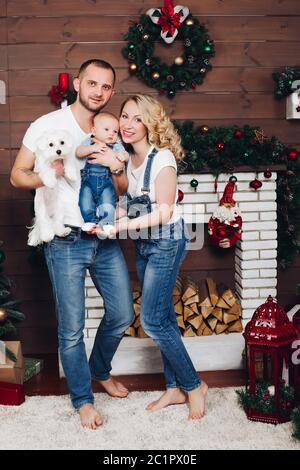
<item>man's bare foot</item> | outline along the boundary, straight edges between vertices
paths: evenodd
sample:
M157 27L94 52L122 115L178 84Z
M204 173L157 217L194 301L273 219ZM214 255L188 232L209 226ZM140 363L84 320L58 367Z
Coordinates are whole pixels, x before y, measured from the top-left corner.
M178 388L168 388L159 399L149 404L146 408L146 410L151 411L151 412L159 410L168 406L177 404L181 404L185 403L187 399L185 393L183 392Z
M205 413L205 399L208 388L207 384L203 381L202 381L200 386L196 389L191 391L192 392L188 392L189 406L189 420L199 419L203 418L203 417Z
M108 378L110 379L104 380L99 380L99 382L110 396L115 397L123 398L127 397L129 392L127 388L125 387L119 382L112 377Z
M97 411L92 404L88 403L79 408L78 411L80 416L82 427L89 429L96 430L98 426L102 425L103 421L101 416Z

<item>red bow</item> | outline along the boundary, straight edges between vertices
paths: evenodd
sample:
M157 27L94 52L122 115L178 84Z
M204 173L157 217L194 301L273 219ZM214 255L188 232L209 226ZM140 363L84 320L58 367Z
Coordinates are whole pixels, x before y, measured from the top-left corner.
M173 35L176 29L180 27L181 23L180 22L181 14L179 13L174 13L174 9L173 2L172 0L165 0L165 6L161 9L161 13L162 13L159 19L158 23L161 27L163 33L168 32L172 35Z

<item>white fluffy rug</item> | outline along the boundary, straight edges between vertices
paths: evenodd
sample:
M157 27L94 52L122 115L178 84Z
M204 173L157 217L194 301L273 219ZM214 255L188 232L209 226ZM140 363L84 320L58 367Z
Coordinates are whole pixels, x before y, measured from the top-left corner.
M131 393L127 399L113 399L102 393L95 395L97 408L102 412L106 423L96 431L85 430L80 427L77 413L73 411L67 396L27 397L26 401L21 407L8 407L0 406L0 423L1 449L72 449L135 450L139 449L152 450L169 450L240 449L300 449L300 443L291 438L292 431L291 422L276 426L248 421L243 411L238 406L234 388L215 389L208 391L207 410L205 418L198 422L187 421L187 405L173 406L155 413L145 412L145 405L159 397L161 392Z

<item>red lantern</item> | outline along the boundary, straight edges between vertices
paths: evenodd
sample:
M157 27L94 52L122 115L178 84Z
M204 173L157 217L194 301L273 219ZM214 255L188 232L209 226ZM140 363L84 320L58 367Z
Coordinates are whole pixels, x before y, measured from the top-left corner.
M272 174L271 170L268 168L264 171L264 177L268 179L271 178Z
M291 364L292 344L297 337L296 329L289 320L286 313L276 300L269 296L266 302L256 309L252 318L246 326L245 331L243 335L245 339L247 356L247 388L251 398L254 400L256 396L257 386L255 372L256 359L257 355L262 356L263 360L263 374L264 380L269 382L274 385L274 395L272 403L271 410L267 413L254 408L245 409L248 419L255 421L260 421L275 424L289 421L293 403L285 401L284 395L282 390L283 384L283 377L287 378L285 384L290 385L291 372L292 372ZM269 378L268 362L269 358L271 362L272 374ZM270 393L267 391L269 397Z
M292 345L292 358L293 378L293 385L295 389L295 403L298 407L300 404L300 308L293 314L292 322L296 330L297 330L298 338Z
M69 74L67 73L59 73L59 86L62 90L67 91L69 88Z

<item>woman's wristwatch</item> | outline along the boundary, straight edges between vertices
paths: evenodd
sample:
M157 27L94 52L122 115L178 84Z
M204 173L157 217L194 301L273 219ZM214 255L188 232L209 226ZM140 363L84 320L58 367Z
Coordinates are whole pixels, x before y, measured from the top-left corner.
M115 170L111 170L111 174L117 176L121 175L122 174L123 174L125 166L124 168L124 166L121 168L119 168Z

